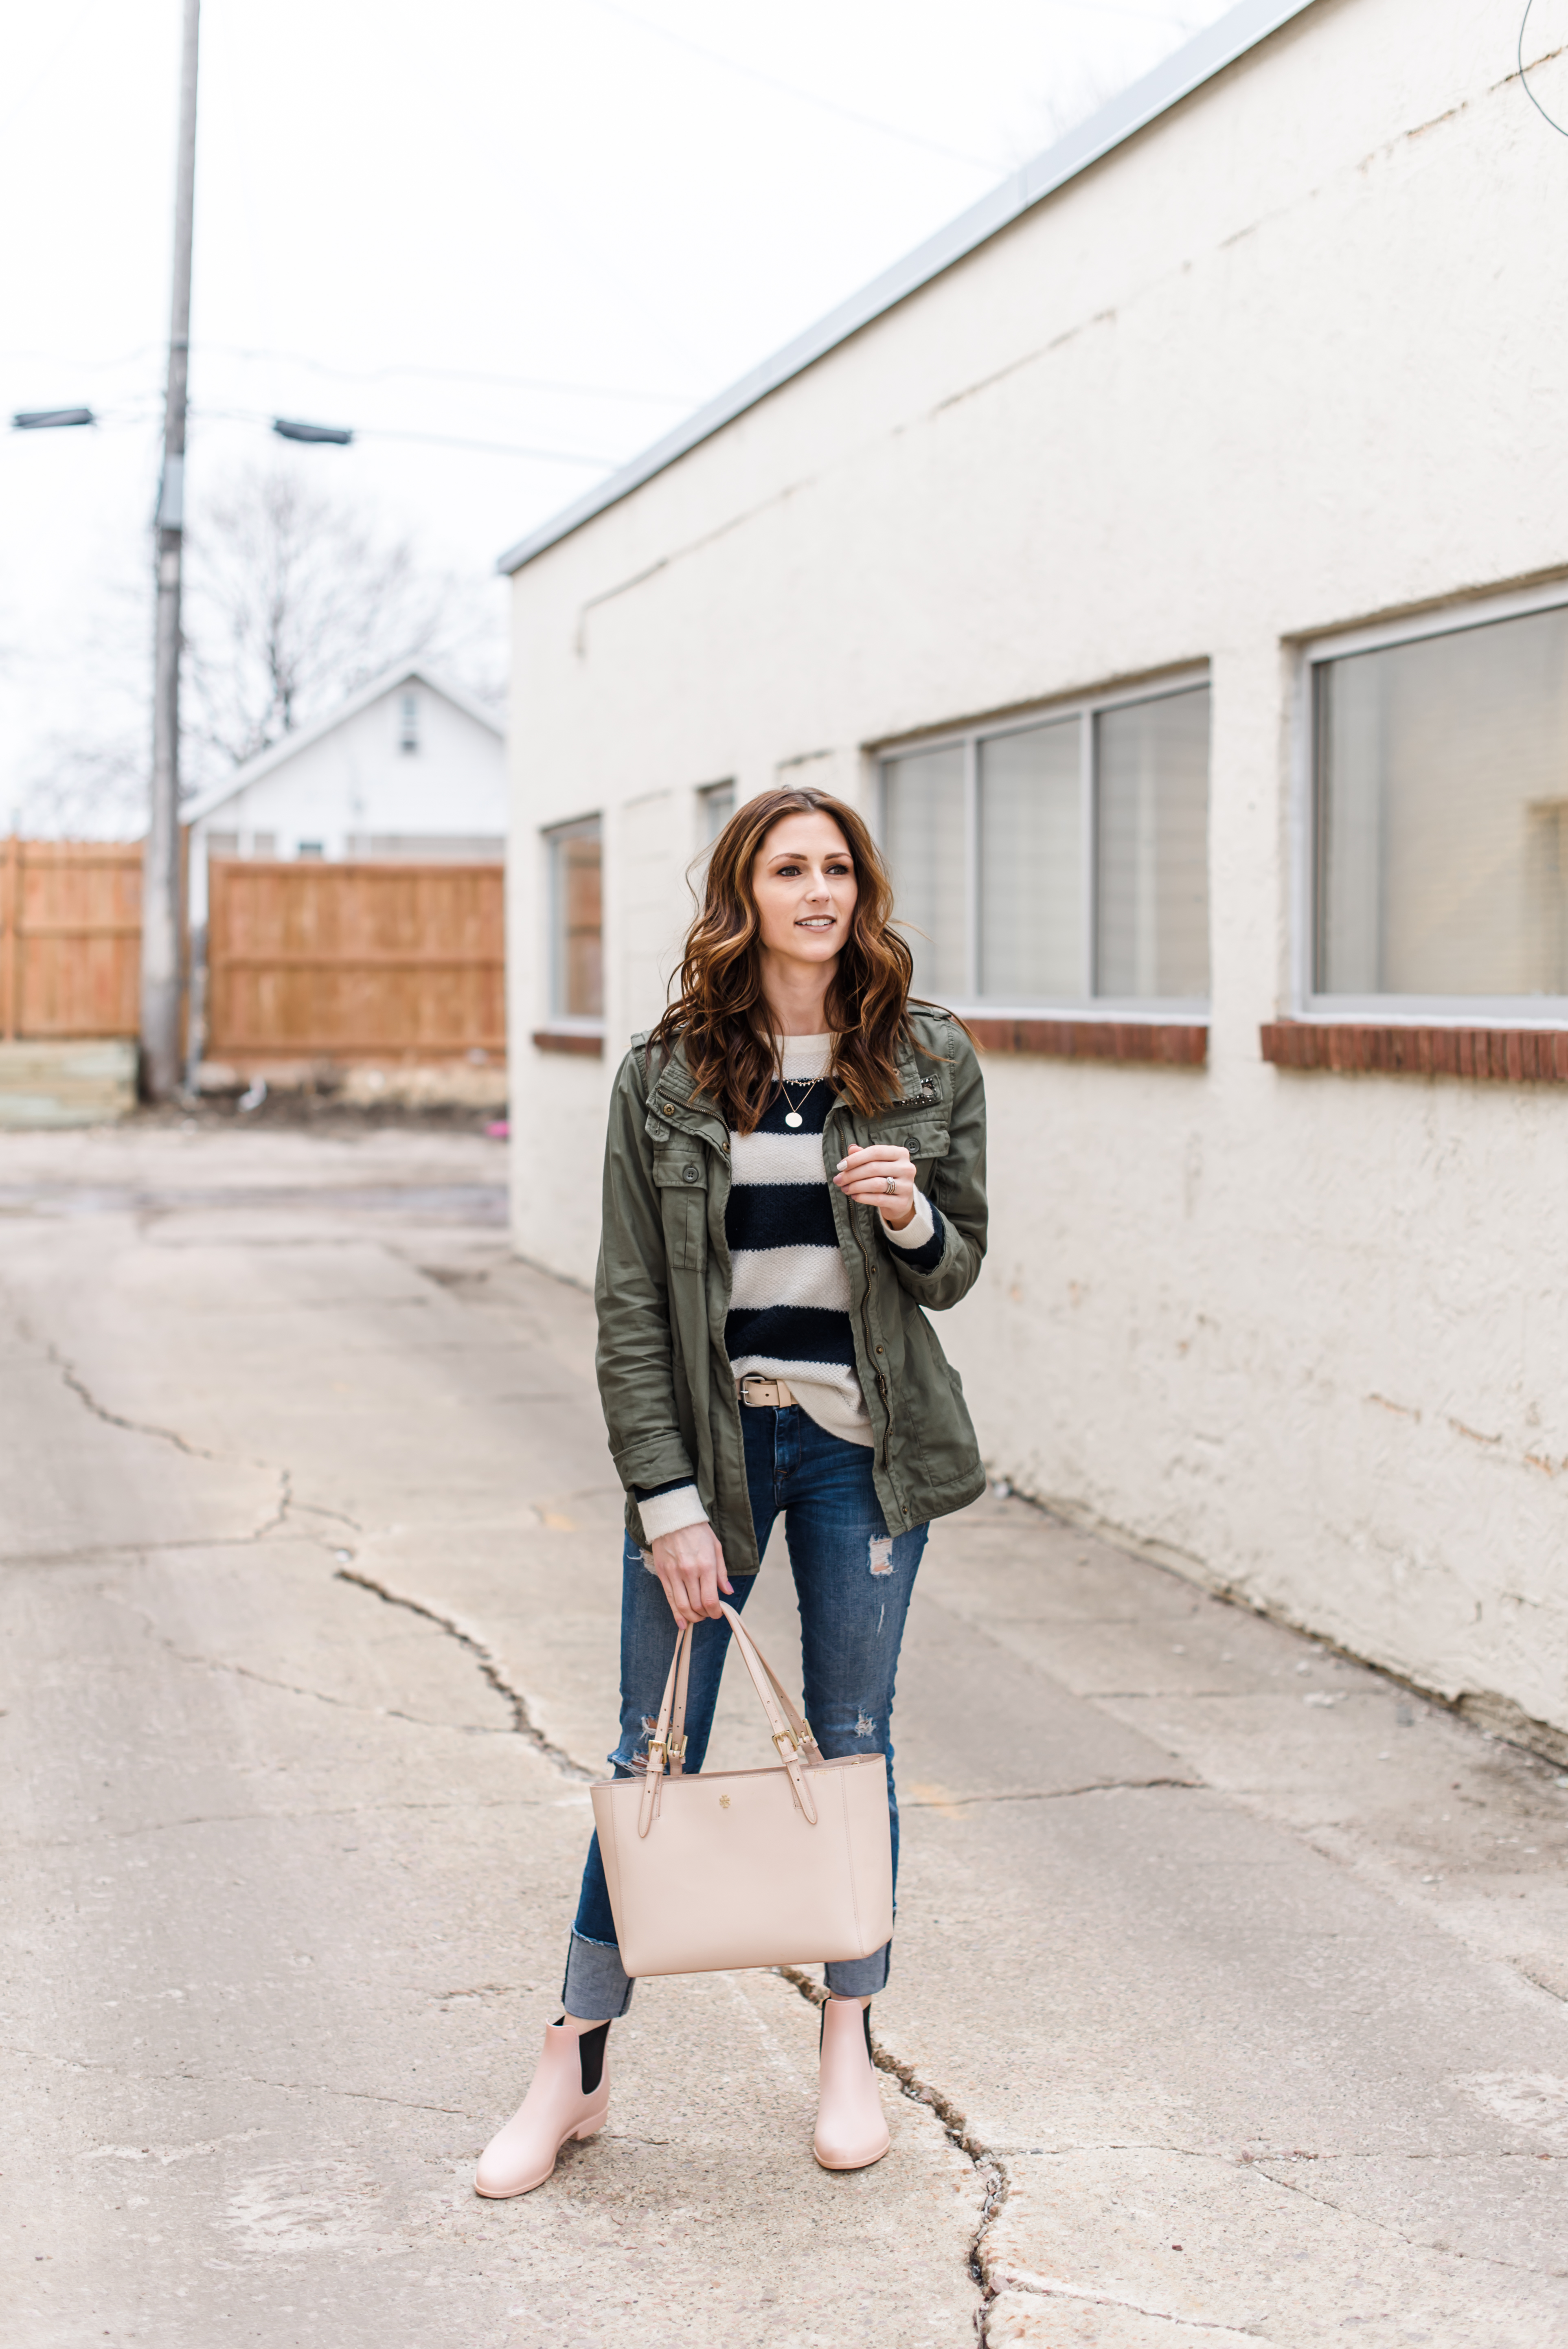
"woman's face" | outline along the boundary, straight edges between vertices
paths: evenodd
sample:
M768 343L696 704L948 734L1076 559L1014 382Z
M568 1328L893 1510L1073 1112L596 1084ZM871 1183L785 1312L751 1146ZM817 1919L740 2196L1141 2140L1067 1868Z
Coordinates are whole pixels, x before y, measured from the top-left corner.
M761 945L768 953L820 965L835 959L846 944L859 891L850 851L835 821L822 811L784 816L767 833L753 863L751 884L759 918Z

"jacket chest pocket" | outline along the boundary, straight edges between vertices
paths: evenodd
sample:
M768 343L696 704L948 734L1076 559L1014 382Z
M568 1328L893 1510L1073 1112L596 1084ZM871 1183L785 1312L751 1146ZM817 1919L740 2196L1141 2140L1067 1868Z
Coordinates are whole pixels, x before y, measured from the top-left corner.
M708 1192L707 1154L702 1144L674 1132L669 1142L653 1152L653 1179L659 1195L667 1263L672 1270L701 1270L707 1260Z
M918 1185L929 1195L929 1176L934 1164L949 1154L951 1137L944 1114L940 1110L901 1119L894 1114L873 1122L870 1129L870 1140L874 1143L904 1147L916 1164Z

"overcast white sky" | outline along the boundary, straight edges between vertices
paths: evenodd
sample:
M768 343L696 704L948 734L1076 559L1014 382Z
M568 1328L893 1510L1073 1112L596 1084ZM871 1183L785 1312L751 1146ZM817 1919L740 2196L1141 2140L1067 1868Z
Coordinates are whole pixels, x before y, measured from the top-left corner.
M365 440L293 460L425 541L434 560L486 580L502 549L960 210L1098 102L1226 10L1222 0L204 0L187 520L236 464L285 452L263 428L274 413L356 426ZM59 737L93 725L149 559L167 321L180 0L57 0L9 16L0 100L0 215L7 222L0 411L86 402L105 419L96 431L0 437L0 830ZM595 463L496 452L555 450Z

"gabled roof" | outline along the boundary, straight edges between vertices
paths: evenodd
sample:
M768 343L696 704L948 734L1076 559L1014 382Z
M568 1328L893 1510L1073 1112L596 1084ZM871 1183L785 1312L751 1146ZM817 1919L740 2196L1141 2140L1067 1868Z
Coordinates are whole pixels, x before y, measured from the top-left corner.
M227 778L181 804L181 822L198 822L248 787L399 688L417 683L436 693L501 740L505 731L485 707L455 684L418 665L403 664L388 668L320 719L286 734L278 743L238 767Z
M498 561L498 572L512 574L627 495L875 319L927 284L1165 112L1308 7L1316 0L1242 0L1231 10L936 233L643 452L519 542Z

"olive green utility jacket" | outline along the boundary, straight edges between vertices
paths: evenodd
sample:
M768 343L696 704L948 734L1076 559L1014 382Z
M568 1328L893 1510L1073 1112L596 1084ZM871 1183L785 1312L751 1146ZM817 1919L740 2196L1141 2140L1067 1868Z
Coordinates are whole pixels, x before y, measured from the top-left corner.
M604 1166L603 1234L596 1279L598 1378L613 1456L627 1493L626 1528L641 1547L646 1546L634 1494L692 1481L717 1531L730 1575L755 1573L759 1563L749 1504L738 1401L724 1340L732 1284L724 1219L730 1182L729 1131L719 1109L696 1089L680 1044L649 1083L645 1036L637 1036L622 1065L612 1098ZM889 1530L895 1535L967 1505L985 1489L985 1475L961 1384L925 1316L957 1304L975 1284L986 1247L984 1086L976 1056L963 1028L945 1012L912 1007L897 1096L880 1114L865 1119L840 1094L829 1112L822 1143L835 1223L849 1281L857 1367L872 1420L875 1485ZM849 1202L830 1178L852 1144L902 1143L914 1160L917 1184L940 1211L944 1246L934 1268L921 1273L887 1240L875 1207Z

